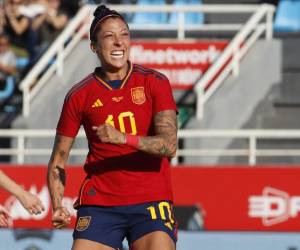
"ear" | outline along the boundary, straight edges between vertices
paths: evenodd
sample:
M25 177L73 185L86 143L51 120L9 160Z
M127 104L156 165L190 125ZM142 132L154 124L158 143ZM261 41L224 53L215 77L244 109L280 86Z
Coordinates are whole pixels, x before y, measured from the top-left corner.
M92 43L94 42L90 43L90 47L93 53L97 53L97 49L94 43Z

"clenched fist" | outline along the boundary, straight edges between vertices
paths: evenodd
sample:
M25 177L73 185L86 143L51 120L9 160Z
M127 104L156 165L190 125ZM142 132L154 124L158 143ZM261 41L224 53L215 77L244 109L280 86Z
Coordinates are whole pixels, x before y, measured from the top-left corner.
M64 207L60 207L54 210L52 217L52 222L53 226L57 229L65 228L70 222L71 220L69 211Z
M119 144L125 144L126 140L125 138L125 134L121 132L109 124L103 124L97 127L95 126L92 127L100 141L104 143Z

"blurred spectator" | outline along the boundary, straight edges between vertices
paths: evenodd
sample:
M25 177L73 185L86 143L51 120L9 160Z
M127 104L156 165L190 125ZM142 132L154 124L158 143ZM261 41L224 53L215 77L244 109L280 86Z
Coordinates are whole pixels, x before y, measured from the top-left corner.
M32 20L32 27L33 31L37 32L38 38L38 48L36 52L35 61L37 60L39 56L43 53L56 38L66 25L69 19L68 14L61 7L61 0L49 0L44 3L47 11L39 15Z
M24 2L24 5L20 6L20 10L19 8L20 13L29 18L30 19L32 19L46 11L46 6L47 0L28 0Z
M4 33L5 18L4 9L3 3L0 3L0 34Z
M61 7L61 1L59 0L48 0L48 1L45 7L46 7L47 11L36 17L32 22L32 26L33 30L37 30L39 33L40 37L40 41L44 42L45 41L49 43L53 41L67 24L69 18L66 12Z
M23 2L22 0L10 0L4 3L4 29L5 33L9 36L11 43L17 48L16 51L20 53L24 56L24 53L30 53L31 47L29 43L29 34L30 22L29 18L19 12Z
M12 76L16 74L17 70L16 65L16 57L13 51L11 50L8 36L4 34L0 34L0 90L4 89L6 85L6 80L8 76Z

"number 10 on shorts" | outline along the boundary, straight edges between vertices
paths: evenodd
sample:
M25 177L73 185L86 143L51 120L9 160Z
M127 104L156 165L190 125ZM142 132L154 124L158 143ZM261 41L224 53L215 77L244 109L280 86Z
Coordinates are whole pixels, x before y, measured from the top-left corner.
M159 217L156 215L159 215L162 220L169 220L173 225L174 221L171 209L170 203L165 201L161 201L163 202L159 202L157 206L151 206L147 207L147 210L149 210L151 218L154 220L155 220ZM167 212L168 219L166 216L166 210Z

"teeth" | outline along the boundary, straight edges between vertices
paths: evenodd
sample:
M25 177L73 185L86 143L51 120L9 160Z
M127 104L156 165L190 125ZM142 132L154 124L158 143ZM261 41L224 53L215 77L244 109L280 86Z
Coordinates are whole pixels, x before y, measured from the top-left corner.
M116 56L123 56L124 52L122 51L115 51L111 53L111 55Z

